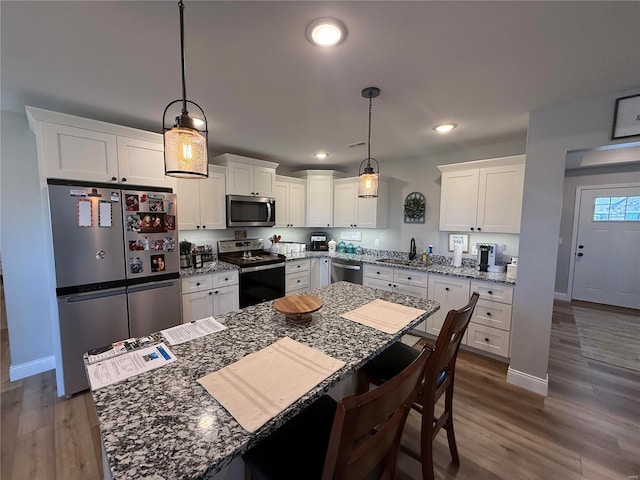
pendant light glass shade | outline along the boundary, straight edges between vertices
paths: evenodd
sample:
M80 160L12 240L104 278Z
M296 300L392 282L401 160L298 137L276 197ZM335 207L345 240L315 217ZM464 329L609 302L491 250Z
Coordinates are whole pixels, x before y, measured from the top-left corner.
M181 178L208 178L208 157L207 153L208 139L208 124L203 110L196 104L186 99L186 91L184 61L184 24L183 17L184 3L180 0L178 4L180 12L180 33L182 80L182 99L171 102L164 110L163 119L164 152L165 166L165 175ZM178 103L182 103L181 114L175 117L175 124L171 127L167 127L166 120L168 109ZM195 128L195 120L189 114L187 107L188 103L199 110L204 121L201 129Z
M377 161L371 157L371 123L372 99L380 95L380 89L376 87L368 87L362 90L362 96L369 99L368 150L368 155L366 159L361 162L359 169L359 175L358 196L365 198L373 198L378 197L379 166ZM370 162L375 162L375 170Z

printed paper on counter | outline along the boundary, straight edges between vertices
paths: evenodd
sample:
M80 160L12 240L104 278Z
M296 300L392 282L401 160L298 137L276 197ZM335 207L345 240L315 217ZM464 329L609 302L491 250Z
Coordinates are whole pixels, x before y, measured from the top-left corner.
M212 316L199 320L169 328L161 331L162 334L171 345L177 345L204 336L221 331L227 328L226 326L218 322Z
M98 389L137 375L166 365L175 361L176 357L163 342L153 346L134 350L129 353L121 355L93 364L87 365L87 371L92 391Z

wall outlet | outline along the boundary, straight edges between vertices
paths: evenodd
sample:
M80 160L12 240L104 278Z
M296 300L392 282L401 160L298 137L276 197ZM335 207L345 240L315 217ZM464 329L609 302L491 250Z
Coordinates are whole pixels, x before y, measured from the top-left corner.
M375 239L374 242L374 246L377 248L381 247L380 246L380 241L379 239Z

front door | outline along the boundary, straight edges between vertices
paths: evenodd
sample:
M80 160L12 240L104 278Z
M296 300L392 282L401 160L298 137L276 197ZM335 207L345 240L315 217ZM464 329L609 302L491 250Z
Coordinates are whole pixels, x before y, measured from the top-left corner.
M576 237L574 275L572 299L632 308L640 308L640 186L626 186L613 188L586 188L582 190L580 198L578 229Z

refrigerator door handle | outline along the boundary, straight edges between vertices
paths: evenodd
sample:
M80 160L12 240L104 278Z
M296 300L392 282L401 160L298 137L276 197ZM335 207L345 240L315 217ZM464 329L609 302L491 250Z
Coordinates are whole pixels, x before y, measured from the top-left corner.
M97 291L86 293L75 294L71 296L68 296L64 299L69 303L85 301L112 296L125 294L126 290L123 288L116 289L112 289L101 291Z
M146 283L141 285L131 286L128 287L128 293L138 292L155 289L159 288L172 287L178 282L174 281L166 281L164 282L154 282Z

